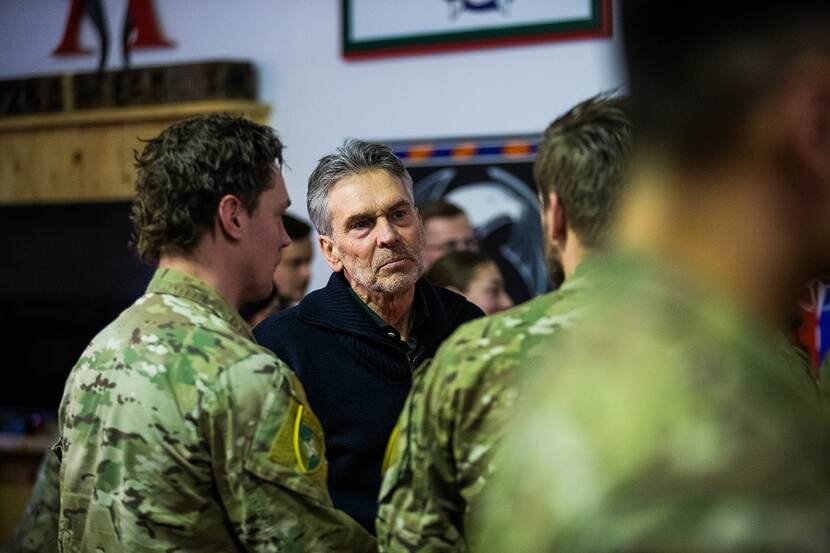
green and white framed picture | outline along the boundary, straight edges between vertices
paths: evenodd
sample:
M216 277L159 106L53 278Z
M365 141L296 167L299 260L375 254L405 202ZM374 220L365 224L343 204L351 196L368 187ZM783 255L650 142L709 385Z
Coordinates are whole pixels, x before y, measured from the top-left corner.
M348 59L397 55L408 55L453 50L489 47L538 42L610 37L612 33L612 0L342 0L343 55Z

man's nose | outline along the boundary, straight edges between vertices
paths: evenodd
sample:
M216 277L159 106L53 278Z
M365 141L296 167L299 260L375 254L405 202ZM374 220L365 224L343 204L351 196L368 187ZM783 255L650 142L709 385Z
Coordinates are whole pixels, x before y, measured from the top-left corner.
M400 240L400 236L396 228L385 218L381 218L376 225L376 230L377 234L376 237L378 245L388 247L396 245Z

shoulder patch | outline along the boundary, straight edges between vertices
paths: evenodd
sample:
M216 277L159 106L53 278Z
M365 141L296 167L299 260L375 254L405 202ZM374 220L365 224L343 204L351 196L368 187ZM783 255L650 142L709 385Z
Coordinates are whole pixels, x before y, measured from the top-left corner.
M297 409L294 422L293 435L293 449L298 465L303 472L308 473L316 471L322 464L323 455L325 446L322 428L318 420L311 410L300 404Z
M269 459L275 463L285 466L294 466L300 472L306 474L313 474L318 472L321 467L325 465L325 442L323 428L311 409L293 399L289 413L274 437L269 448Z

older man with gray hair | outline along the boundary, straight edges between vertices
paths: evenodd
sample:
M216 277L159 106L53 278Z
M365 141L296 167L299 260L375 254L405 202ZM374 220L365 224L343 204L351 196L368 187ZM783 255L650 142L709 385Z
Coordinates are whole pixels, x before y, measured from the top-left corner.
M383 457L388 439L409 391L415 371L460 324L484 314L461 296L422 281L424 228L413 201L412 179L389 147L350 139L334 153L321 159L309 179L307 202L309 215L319 234L319 247L333 272L326 287L309 294L296 306L265 320L254 332L258 342L272 350L294 370L306 390L310 406L318 416L325 433L325 455L329 462L328 484L333 502L373 533Z

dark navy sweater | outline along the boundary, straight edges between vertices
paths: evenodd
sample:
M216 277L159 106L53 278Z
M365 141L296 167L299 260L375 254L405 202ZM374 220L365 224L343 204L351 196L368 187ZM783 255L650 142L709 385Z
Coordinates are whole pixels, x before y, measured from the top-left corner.
M381 475L381 466L388 438L397 420L411 386L413 372L424 361L433 357L440 344L462 323L483 315L479 309L459 295L421 280L416 285L415 300L421 324L415 329L416 347L411 353L392 326L381 327L371 316L350 289L342 273L333 273L326 287L308 294L298 305L268 318L254 329L255 340L271 350L292 368L304 386L310 406L320 421L325 434L326 454L329 463L328 486L334 505L348 514L373 533Z

